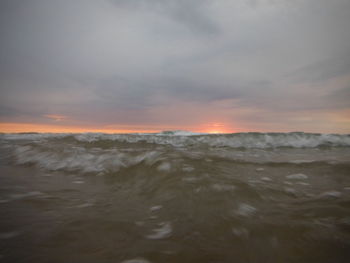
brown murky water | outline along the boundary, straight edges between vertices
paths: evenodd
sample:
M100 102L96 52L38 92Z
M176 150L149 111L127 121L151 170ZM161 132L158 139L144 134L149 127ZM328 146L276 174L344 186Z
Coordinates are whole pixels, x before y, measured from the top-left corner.
M346 145L324 145L293 147L262 147L261 137L256 143L260 143L260 147L226 147L219 136L184 136L168 135L147 141L130 135L131 141L107 138L78 135L62 137L54 136L25 135L11 137L3 135L1 139L0 194L0 261L9 262L206 262L350 262L350 148Z

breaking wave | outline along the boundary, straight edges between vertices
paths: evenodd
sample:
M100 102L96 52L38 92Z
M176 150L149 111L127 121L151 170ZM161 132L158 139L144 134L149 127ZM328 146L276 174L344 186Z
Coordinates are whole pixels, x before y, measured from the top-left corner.
M216 147L247 148L256 148L261 149L285 147L298 148L313 148L325 146L334 147L350 147L350 134L321 134L297 132L287 133L244 133L222 134L211 134L195 133L184 131L165 131L165 132L149 134L115 134L93 133L70 134L68 133L34 133L12 134L2 134L0 138L4 140L23 140L44 141L52 139L63 139L71 138L81 142L89 142L106 141L117 142L136 143L141 142L153 144L170 145L180 147L194 145L198 146L201 145Z
M196 134L180 131L152 134L105 134L99 133L65 134L34 133L20 134L1 134L0 139L0 148L2 157L20 165L32 164L46 170L101 174L115 172L125 168L141 165L152 168L159 172L171 172L175 171L190 172L195 169L196 162L200 162L199 167L214 161L225 162L264 164L283 164L304 165L323 162L333 164L349 162L350 158L350 135L324 134L290 133L245 133L212 135L214 134Z

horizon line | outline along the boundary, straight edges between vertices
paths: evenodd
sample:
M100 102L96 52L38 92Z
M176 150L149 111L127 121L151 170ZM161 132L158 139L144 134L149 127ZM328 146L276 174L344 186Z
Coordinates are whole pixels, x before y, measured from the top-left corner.
M107 126L100 126L103 128L98 128L79 126L66 126L47 124L19 123L0 122L0 134L29 134L52 133L50 134L59 133L68 134L91 133L118 134L153 134L169 132L185 132L197 134L225 134L248 133L302 133L325 134L335 134L350 135L350 132L326 132L294 130L277 130L273 131L269 130L258 130L238 129L234 130L226 129L211 129L198 127L197 129L193 129L174 127L141 128L138 126L131 126L121 125L119 129L115 128L111 125Z

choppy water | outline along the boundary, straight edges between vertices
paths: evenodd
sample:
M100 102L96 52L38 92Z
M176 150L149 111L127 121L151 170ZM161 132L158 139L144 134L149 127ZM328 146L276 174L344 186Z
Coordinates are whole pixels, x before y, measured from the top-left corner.
M296 133L250 133L219 135L194 134L183 132L165 132L158 134L132 134L118 135L96 134L0 134L0 141L0 261L9 262L236 262L350 262L350 135L336 135Z

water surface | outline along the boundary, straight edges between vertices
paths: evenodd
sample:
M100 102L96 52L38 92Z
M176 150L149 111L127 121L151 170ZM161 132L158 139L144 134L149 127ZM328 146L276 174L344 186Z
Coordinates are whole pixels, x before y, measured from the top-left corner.
M208 135L172 132L156 134L111 135L103 134L0 134L1 159L0 164L0 260L6 262L203 262L350 262L350 136L294 133Z

